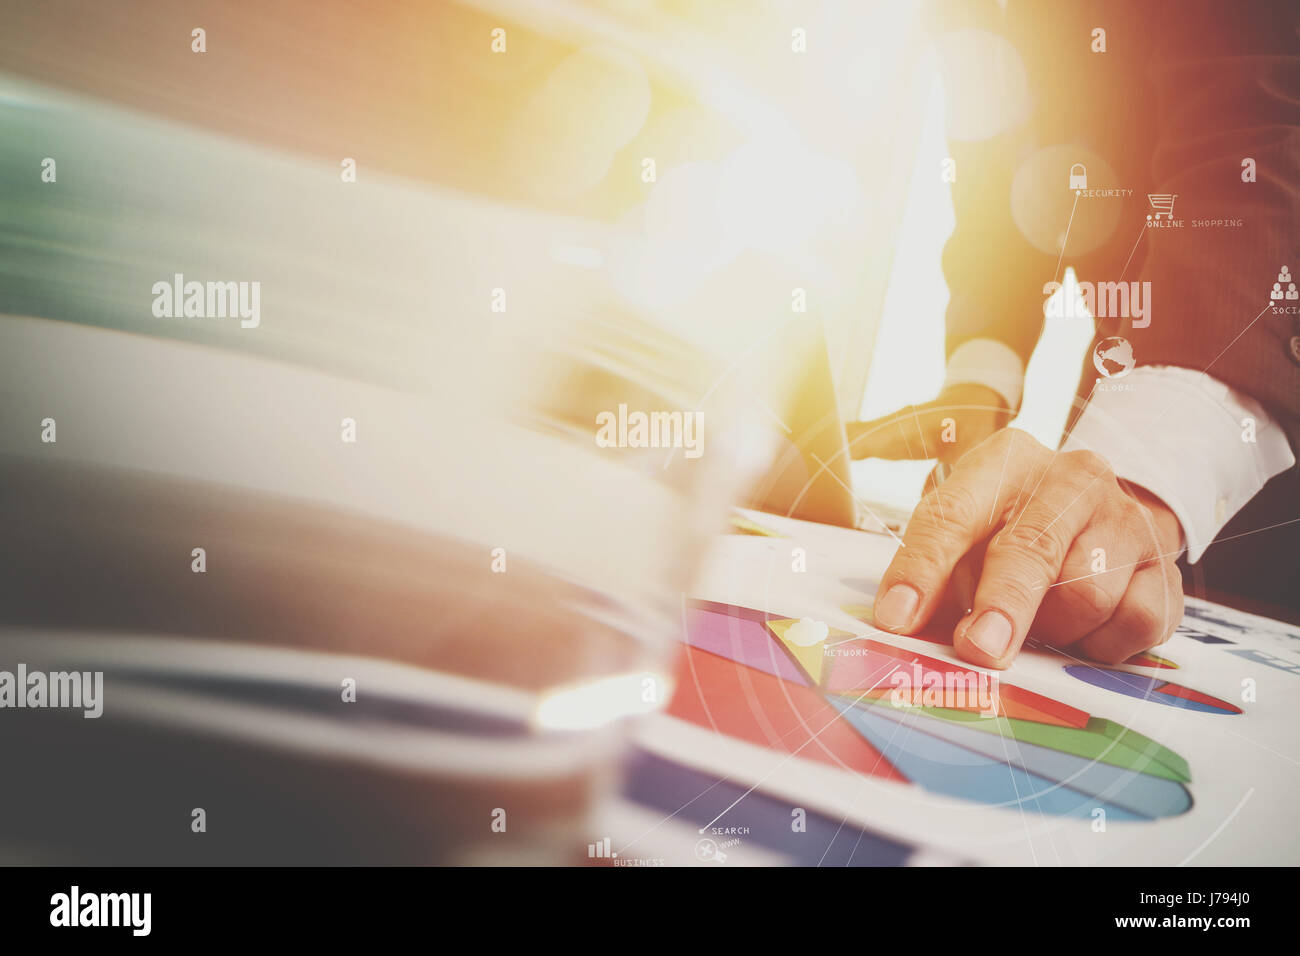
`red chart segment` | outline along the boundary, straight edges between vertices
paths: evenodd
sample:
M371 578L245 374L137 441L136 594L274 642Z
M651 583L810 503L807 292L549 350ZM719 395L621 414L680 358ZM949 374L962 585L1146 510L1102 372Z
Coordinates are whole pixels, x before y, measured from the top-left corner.
M687 648L676 673L677 691L667 712L672 716L762 746L843 767L868 775L905 780L895 769L817 690L783 681L767 673L692 647Z
M863 638L837 644L834 648L833 662L823 684L828 691L842 695L862 694L872 699L890 694L896 699L906 695L915 704L971 711L988 711L999 716L1079 728L1086 726L1089 716L1086 712L1016 686L997 682L981 672L953 663L922 655L873 640Z

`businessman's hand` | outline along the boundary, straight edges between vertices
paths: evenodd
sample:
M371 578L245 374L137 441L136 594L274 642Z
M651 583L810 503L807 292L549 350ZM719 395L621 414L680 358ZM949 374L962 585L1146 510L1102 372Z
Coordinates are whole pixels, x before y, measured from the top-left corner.
M923 404L905 407L889 415L867 422L851 422L847 424L851 458L918 459L937 458L947 464L953 463L1006 424L1011 416L1000 395L986 386L969 384L953 386L944 390L936 400Z
M1181 577L1174 563L1181 544L1181 525L1165 504L1141 488L1120 485L1104 459L1086 450L1056 454L1019 429L1002 429L957 463L948 481L925 496L911 517L902 546L884 575L875 603L875 624L886 630L908 635L921 629L939 606L955 564L967 551L984 552L972 611L959 621L952 636L956 654L981 666L1004 668L1013 661L1031 630L1035 640L1111 664L1165 641L1183 617Z

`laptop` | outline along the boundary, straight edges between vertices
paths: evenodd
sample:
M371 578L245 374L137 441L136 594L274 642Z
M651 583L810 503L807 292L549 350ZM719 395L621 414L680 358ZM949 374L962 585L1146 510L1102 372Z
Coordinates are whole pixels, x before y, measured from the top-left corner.
M864 499L853 491L846 424L839 411L824 332L819 320L804 317L790 323L774 340L760 360L785 367L790 398L779 416L778 451L773 465L751 495L748 504L755 509L811 521L873 532L899 534L908 516L894 508Z

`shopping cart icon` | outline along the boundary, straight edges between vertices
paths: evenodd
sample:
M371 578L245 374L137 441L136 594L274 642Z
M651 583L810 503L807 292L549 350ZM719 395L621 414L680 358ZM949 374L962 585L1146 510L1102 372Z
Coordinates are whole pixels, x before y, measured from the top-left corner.
M1154 214L1147 214L1147 221L1159 221L1162 215L1168 220L1172 220L1173 206L1178 194L1148 194L1148 200Z

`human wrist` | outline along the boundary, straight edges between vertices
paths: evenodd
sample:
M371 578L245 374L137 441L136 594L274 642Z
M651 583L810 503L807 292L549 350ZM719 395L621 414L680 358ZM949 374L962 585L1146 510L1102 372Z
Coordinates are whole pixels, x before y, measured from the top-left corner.
M965 385L979 385L996 392L1002 405L1014 412L1019 406L1023 391L1025 364L1016 351L997 339L977 337L963 342L951 351L946 362L944 389Z
M1163 499L1142 486L1124 482L1125 489L1150 515L1155 533L1160 555L1174 557L1183 551L1185 536L1181 523L1175 513Z

